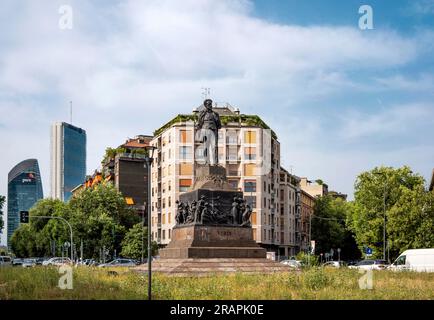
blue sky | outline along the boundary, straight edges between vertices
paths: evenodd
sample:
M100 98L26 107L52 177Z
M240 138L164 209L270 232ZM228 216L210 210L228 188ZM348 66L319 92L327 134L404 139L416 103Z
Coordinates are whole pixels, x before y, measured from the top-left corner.
M76 0L48 1L2 1L0 18L0 145L5 154L0 159L0 194L7 194L7 173L17 163L27 158L38 158L42 172L45 196L49 194L49 125L56 120L69 121L69 100L75 105L73 122L88 132L88 173L97 168L106 147L120 145L127 137L151 133L175 114L188 112L201 103L201 87L210 87L212 99L239 107L243 113L257 113L275 130L280 139L283 165L297 175L324 179L332 189L352 195L355 177L362 171L381 165L398 166L407 165L428 179L434 164L434 141L432 137L434 121L434 0L394 1L298 1L196 0L174 1L155 0L95 1ZM359 8L364 3L373 8L374 30L359 30ZM73 27L70 31L58 28L59 6L69 4L73 10Z

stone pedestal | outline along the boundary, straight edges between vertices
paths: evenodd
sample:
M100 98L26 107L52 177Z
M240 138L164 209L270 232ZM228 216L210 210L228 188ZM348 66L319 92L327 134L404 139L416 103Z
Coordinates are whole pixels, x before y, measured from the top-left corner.
M172 231L172 237L171 241L167 247L160 250L160 258L165 259L207 258L266 258L266 250L258 245L253 239L253 232L252 228L236 226L204 225L187 225L175 227Z

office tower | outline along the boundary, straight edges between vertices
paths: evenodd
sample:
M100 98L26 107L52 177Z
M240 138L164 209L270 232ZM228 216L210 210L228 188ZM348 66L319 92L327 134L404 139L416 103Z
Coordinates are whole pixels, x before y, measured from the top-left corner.
M14 167L8 174L8 203L7 238L8 243L10 246L10 239L15 230L19 227L19 215L20 211L27 211L39 200L43 198L43 193L40 173L37 159L29 159L21 162Z
M86 170L86 134L85 130L64 122L55 122L51 128L51 197L55 199L59 199L66 202L71 196L74 188L85 180Z

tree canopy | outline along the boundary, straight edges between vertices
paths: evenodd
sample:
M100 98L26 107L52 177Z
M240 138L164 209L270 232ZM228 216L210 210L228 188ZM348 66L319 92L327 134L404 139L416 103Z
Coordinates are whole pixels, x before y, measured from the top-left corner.
M361 173L357 178L355 184L355 198L353 208L348 220L349 227L355 234L358 246L362 250L365 245L374 248L373 257L383 257L383 232L384 218L386 222L386 237L389 244L390 255L392 259L407 248L421 248L434 246L434 205L434 195L424 190L424 179L419 175L412 172L409 167L405 166L401 168L377 167L370 171Z
M333 258L337 258L337 248L341 249L341 259L356 259L360 257L360 253L355 242L353 233L347 228L346 221L347 217L350 213L352 204L347 202L340 198L333 198L332 196L326 195L327 196L317 197L315 201L314 214L311 221L312 225L312 240L315 240L315 250L316 254L330 252L332 248L336 256Z
M66 219L72 226L76 254L79 254L81 243L83 243L83 256L89 258L99 258L103 249L113 254L122 252L121 244L128 230L141 220L134 210L128 207L122 195L110 184L100 184L93 188L85 189L66 203L57 200L45 199L38 201L30 211L30 223L21 225L15 232L11 240L12 251L18 256L36 256L59 255L62 245L70 239L69 229L65 222L57 219L39 219L35 216L57 216Z

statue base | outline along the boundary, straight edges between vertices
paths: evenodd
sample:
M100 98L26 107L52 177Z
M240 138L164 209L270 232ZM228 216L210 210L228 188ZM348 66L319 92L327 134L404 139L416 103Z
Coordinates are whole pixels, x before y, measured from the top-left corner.
M253 239L253 229L237 226L205 225L182 225L173 228L171 241L165 249L160 249L159 254L162 259L210 258L266 258L266 250L258 245Z

